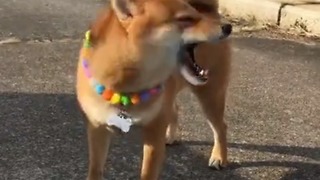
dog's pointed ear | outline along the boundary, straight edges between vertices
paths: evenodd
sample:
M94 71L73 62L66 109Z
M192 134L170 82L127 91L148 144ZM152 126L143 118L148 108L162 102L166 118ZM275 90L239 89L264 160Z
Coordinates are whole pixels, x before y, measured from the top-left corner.
M97 17L98 18L94 20L90 26L91 33L90 34L91 43L95 44L98 40L103 39L104 33L107 27L109 22L110 22L112 17L111 15L111 11L110 11L107 9L103 9Z
M122 21L132 17L136 15L138 10L137 4L137 0L111 0L111 6L118 18L118 19Z

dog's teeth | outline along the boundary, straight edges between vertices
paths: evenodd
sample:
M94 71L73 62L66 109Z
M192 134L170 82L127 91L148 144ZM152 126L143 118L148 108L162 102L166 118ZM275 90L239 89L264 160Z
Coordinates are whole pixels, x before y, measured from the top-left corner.
M201 70L200 73L201 76L204 76L208 74L208 70Z

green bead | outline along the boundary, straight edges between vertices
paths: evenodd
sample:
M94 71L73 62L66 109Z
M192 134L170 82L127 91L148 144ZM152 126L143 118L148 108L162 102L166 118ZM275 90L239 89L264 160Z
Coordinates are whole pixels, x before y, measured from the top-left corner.
M90 48L91 46L89 41L84 41L83 46L86 48Z
M128 106L130 103L130 98L128 96L122 95L121 98L121 102L124 106Z

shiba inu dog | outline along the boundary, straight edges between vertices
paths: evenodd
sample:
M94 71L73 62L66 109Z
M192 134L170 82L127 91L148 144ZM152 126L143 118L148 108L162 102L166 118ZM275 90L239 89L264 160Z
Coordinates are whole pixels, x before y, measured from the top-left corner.
M225 100L230 68L230 45L228 40L224 40L231 32L232 27L228 24L222 25L219 17L217 1L213 0L110 0L110 5L103 9L86 34L83 48L81 49L77 73L77 98L81 108L87 118L87 129L89 148L89 163L88 180L98 180L103 179L103 171L108 152L110 140L113 134L119 131L128 132L133 125L141 126L143 131L144 153L141 175L142 180L153 180L158 179L165 156L165 145L174 143L176 139L177 119L177 106L175 99L178 92L188 86L198 98L214 134L214 144L208 166L219 169L227 164L227 145L226 134L227 126L224 121Z

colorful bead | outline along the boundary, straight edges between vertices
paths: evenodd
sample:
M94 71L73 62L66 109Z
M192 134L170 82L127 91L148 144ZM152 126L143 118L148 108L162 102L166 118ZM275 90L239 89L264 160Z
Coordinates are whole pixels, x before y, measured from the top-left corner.
M90 55L90 49L86 48L83 48L82 52L82 56L85 58L88 58Z
M130 103L130 98L127 96L123 95L122 97L121 95L121 102L124 106L128 106Z
M95 79L91 78L90 80L89 78L89 82L92 87L95 87L98 83Z
M150 93L150 94L154 95L158 93L159 89L158 91L158 88L154 88L149 91Z
M108 101L112 98L113 94L113 91L111 90L105 90L102 95L104 99Z
M116 93L114 93L111 99L110 103L112 104L116 104L120 103L120 98L121 98L120 94Z
M143 92L140 96L140 97L142 101L146 101L149 100L150 96L150 94L146 91L147 92Z
M135 105L139 103L140 101L140 99L138 95L136 94L134 95L132 95L131 98L131 103Z
M85 48L90 48L91 46L90 42L88 41L84 41L83 46Z
M83 59L82 63L83 67L88 68L89 66L88 61L84 59Z
M105 89L106 88L102 85L98 84L95 86L95 89L98 94L102 94Z
M90 71L88 70L90 69L84 68L84 71L87 78L91 78L92 76Z
M85 39L89 41L90 39L90 33L91 33L89 29L85 34Z
M91 46L90 41L90 31L87 31L85 35L85 39L83 45L83 47L88 48L92 47Z

